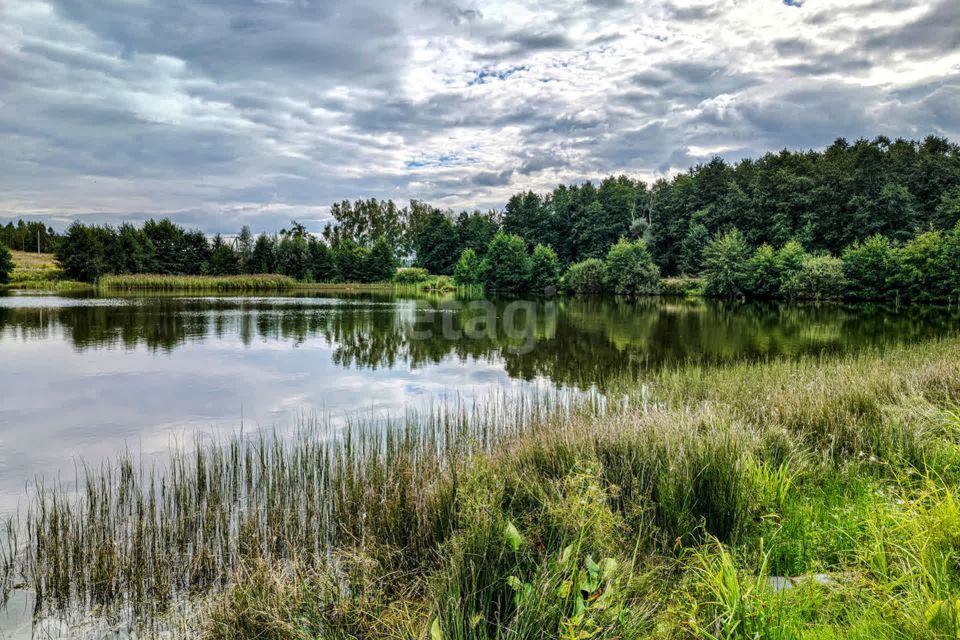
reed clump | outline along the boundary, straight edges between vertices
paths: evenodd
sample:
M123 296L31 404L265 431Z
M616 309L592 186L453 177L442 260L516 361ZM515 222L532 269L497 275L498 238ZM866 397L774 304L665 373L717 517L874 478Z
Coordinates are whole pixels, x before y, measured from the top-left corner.
M130 275L110 275L102 277L98 282L98 286L101 290L123 292L154 291L278 291L294 288L298 283L291 277L275 274L265 274L222 276L139 274Z
M39 487L12 544L0 548L0 571L32 587L46 611L76 608L123 612L139 622L165 619L192 602L188 638L502 638L956 638L960 622L960 337L836 358L685 368L611 386L606 395L552 392L503 396L385 419L357 419L341 427L322 420L303 425L292 437L264 434L176 450L162 469L144 468L128 456L86 473L79 497L60 487Z

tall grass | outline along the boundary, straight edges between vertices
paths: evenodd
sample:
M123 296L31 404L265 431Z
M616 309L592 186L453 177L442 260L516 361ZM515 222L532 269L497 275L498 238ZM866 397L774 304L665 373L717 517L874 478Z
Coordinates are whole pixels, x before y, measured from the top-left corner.
M296 286L296 281L290 277L274 274L226 276L205 276L134 274L132 275L113 275L105 276L99 280L98 285L101 289L111 291L272 291L284 290Z
M358 419L339 429L324 421L303 425L292 438L266 434L175 450L163 468L145 468L128 455L100 468L85 470L79 496L60 486L39 486L11 544L0 547L0 577L32 587L44 610L126 611L143 623L190 602L204 602L186 635L213 638L349 638L798 638L811 628L821 637L956 637L960 559L960 339L828 359L689 368L652 375L639 389L632 380L605 396L554 392L440 407L391 419ZM767 576L795 576L796 588L780 592L768 585ZM802 578L815 572L832 577L821 581Z

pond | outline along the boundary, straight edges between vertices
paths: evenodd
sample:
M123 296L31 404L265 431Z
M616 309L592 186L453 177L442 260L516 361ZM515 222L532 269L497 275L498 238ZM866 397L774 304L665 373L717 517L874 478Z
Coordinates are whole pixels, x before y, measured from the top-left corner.
M316 414L343 417L359 411L386 414L426 403L486 396L493 392L535 386L603 389L606 381L690 362L715 363L840 352L955 333L959 324L957 308L750 304L659 298L632 300L563 298L530 302L398 297L384 295L207 297L170 296L125 298L72 297L16 292L0 297L0 514L13 512L24 498L24 485L40 475L72 484L80 460L94 463L125 449L150 455L198 434L230 435L239 430L288 426Z

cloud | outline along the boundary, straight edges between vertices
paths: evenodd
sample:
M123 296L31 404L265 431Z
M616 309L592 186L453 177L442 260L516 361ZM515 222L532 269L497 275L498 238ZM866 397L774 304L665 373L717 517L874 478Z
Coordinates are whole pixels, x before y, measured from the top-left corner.
M20 0L0 5L0 218L41 217L62 228L75 216L109 223L165 215L209 231L231 231L243 224L267 231L297 217L318 230L329 215L329 203L346 198L420 198L451 209L501 207L512 192L622 173L653 180L719 153L730 160L778 149L823 147L837 137L960 135L954 106L960 94L960 9L955 0L821 0L788 4L766 0L603 0L579 1L371 0L130 0Z

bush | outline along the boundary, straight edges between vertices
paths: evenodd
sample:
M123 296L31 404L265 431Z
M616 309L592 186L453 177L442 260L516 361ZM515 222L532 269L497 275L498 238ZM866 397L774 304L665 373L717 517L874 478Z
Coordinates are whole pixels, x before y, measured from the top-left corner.
M704 283L703 278L687 277L673 277L671 278L665 278L660 281L660 294L667 296L679 296L683 297L690 296L694 296L702 294Z
M630 242L622 237L608 252L605 267L605 282L607 290L620 295L646 295L659 293L659 269L655 266L649 253L643 241Z
M749 292L752 297L763 298L775 298L781 293L781 275L777 258L777 254L770 245L766 244L757 248L747 265L749 280Z
M463 251L454 268L453 278L457 285L462 286L480 285L483 281L482 263L473 249L468 248Z
M489 244L483 267L485 287L491 291L515 293L526 290L530 283L531 262L527 250L525 241L520 236L499 232Z
M896 268L896 256L890 241L881 235L877 234L860 243L856 243L845 250L843 256L845 274L848 281L848 292L851 297L866 300L880 300L890 296Z
M606 266L602 260L592 258L570 265L563 279L563 286L566 290L581 294L598 294L604 292L605 286Z
M10 277L14 267L11 252L5 245L0 244L0 284L6 284L10 282Z
M542 293L549 288L557 287L560 274L559 262L556 254L550 246L539 244L534 248L531 260L530 288L537 293Z
M779 275L779 281L782 283L801 270L802 266L808 255L802 245L796 240L790 240L777 252L776 259L776 264Z
M789 277L782 285L783 294L788 298L814 300L837 299L842 297L847 286L843 261L831 256L809 256L803 263L800 270Z
M741 233L734 229L724 234L717 234L708 245L704 253L704 275L706 283L705 294L725 298L736 298L744 295L750 289L748 263L749 249Z
M393 277L393 282L399 284L416 284L424 282L430 279L430 274L425 268L417 267L411 267L407 268L402 268L397 270Z

